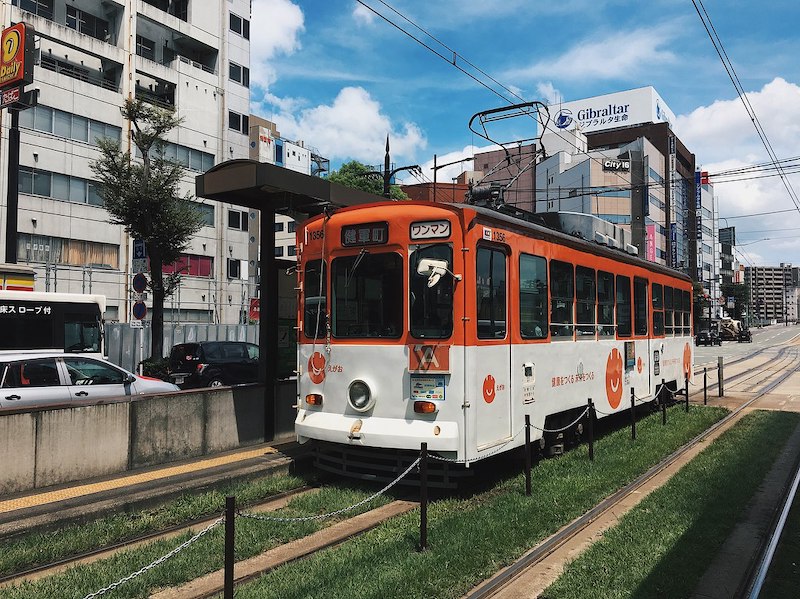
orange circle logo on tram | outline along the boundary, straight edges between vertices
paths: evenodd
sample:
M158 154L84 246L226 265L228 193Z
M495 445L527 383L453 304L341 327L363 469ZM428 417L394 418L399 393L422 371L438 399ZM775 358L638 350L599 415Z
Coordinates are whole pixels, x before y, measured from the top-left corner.
M691 366L692 360L692 353L690 345L686 343L684 348L683 355L683 371L685 376L692 378Z
M623 387L622 380L623 364L622 357L618 349L614 348L610 353L607 360L606 369L606 390L607 398L612 409L616 409L619 405L622 397Z
M319 352L315 352L308 360L308 371L309 377L314 384L321 384L325 377L325 357Z
M491 375L487 375L483 383L483 397L486 403L492 403L494 400L496 395L496 391L495 387L496 383L495 378Z

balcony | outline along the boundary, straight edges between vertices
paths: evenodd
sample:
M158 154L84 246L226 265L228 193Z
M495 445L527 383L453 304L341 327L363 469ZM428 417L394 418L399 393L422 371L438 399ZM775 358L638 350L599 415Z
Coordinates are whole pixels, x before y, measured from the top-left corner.
M77 65L66 60L59 59L52 55L43 53L41 56L40 66L44 69L95 85L114 92L119 92L119 85L116 80L112 80L112 76L108 73L105 75L92 71L80 65Z
M152 6L185 22L188 22L188 0L143 0L144 3Z

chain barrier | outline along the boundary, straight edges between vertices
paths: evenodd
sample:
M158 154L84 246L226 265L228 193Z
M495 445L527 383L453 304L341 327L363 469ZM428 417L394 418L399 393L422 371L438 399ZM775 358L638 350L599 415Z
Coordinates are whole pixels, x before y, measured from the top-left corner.
M204 529L168 553L162 556L135 572L95 592L86 595L83 599L93 599L100 596L145 573L161 564L171 558L197 541L224 521L224 517L220 517Z
M404 472L382 489L369 497L350 506L328 513L311 516L297 517L276 517L237 511L237 515L241 517L262 521L283 522L303 522L326 519L351 511L369 502L386 492L394 486L401 480L414 468L420 463L421 459L419 456Z
M506 446L519 436L525 429L524 427L505 442L489 453L481 456L473 460L469 461L469 463L474 463L494 456L502 452ZM462 464L468 463L468 460L460 460L453 458L447 458L442 456L434 455L429 453L428 457L435 460L449 463Z
M557 429L548 429L536 427L535 425L531 425L531 427L542 432L547 433L558 433L563 432L569 429L578 423L589 411L588 405L581 414L571 423L561 428Z

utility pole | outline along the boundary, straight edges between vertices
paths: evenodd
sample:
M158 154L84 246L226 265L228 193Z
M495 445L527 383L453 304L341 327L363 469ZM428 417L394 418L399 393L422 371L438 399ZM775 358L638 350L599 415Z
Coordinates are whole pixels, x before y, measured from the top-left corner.
M370 175L378 175L383 177L383 196L388 199L390 195L391 180L397 172L408 171L412 172L417 171L421 172L421 169L419 165L415 165L399 167L391 170L389 137L387 133L385 152L384 168L383 172L373 171L364 174L365 176Z

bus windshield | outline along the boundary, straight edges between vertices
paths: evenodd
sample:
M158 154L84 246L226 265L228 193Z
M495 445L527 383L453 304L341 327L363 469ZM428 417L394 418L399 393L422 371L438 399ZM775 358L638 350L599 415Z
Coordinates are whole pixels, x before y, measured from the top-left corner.
M339 338L399 338L403 328L403 259L398 253L372 253L365 248L355 255L334 259L331 266L332 306L332 336Z
M448 269L452 269L452 247L447 244L435 244L437 245L420 246L412 250L410 256L410 283L409 287L410 297L410 332L412 336L422 339L443 339L451 336L453 329L453 276L442 277L432 285L427 274L419 272L418 265L425 259L437 260L447 264Z

